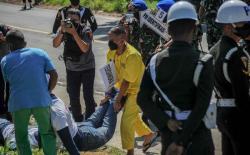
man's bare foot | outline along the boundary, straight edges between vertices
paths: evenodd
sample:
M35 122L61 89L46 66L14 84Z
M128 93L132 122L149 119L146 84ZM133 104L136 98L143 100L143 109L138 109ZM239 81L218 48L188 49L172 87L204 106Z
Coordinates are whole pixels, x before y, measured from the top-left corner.
M155 132L154 134L153 132L149 134L144 136L144 140L143 145L144 146L150 143L153 138L155 134Z
M155 133L151 133L148 135L144 136L143 151L144 152L146 152L151 146L157 138L159 136L159 132L153 132Z

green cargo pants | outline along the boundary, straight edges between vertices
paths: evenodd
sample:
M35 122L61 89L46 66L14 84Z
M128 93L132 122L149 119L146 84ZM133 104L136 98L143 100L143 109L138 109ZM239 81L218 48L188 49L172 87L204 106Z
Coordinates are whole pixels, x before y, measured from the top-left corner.
M51 125L50 114L50 108L48 107L41 107L41 108L21 109L23 110L16 111L12 113L14 126L15 128L15 134L18 152L19 155L32 155L30 144L28 138L28 125L30 117L33 114L37 122L39 131L40 132L43 151L45 155L56 155L56 137L53 130Z

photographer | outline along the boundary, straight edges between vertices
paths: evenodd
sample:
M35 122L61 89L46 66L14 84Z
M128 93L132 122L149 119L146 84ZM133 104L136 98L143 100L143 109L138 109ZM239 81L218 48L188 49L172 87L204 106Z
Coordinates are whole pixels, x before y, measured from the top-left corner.
M62 20L64 20L67 16L67 11L72 8L74 8L80 11L80 23L87 25L87 21L88 23L89 21L90 27L93 33L97 28L97 23L95 18L93 14L89 8L84 7L80 5L80 0L70 0L70 5L62 8L60 9L59 10L57 14L54 22L53 27L52 33L55 34L60 26L61 19Z
M80 12L78 9L70 8L67 13L68 15L66 20L61 22L61 26L58 31L57 35L53 41L53 45L56 49L63 41L64 43L64 50L63 57L65 62L67 79L67 90L69 95L71 108L74 118L76 122L82 122L83 118L80 101L80 93L81 83L83 86L83 91L86 108L85 119L87 119L95 110L95 103L93 95L93 89L95 74L95 60L94 55L92 51L92 38L91 40L92 33L90 30L80 24Z

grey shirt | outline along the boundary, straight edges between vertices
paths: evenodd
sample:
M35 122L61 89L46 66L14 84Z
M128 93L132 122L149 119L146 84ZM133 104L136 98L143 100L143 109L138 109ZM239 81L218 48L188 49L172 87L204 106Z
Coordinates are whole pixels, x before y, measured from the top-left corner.
M71 71L81 71L93 69L95 68L95 59L92 49L92 41L87 34L88 33L84 33L82 34L84 35L80 36L83 40L84 41L90 45L90 47L88 51L89 52L83 53L82 53L80 57L80 61L76 62L68 60L65 61L66 69L70 70ZM85 30L88 31L90 30Z

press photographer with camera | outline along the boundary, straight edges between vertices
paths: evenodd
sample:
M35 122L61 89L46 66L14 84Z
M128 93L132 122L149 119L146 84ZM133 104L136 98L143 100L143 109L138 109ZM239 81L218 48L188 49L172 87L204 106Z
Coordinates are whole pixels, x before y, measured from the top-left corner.
M61 19L62 20L63 20L67 17L67 13L69 9L74 8L80 11L80 21L85 24L89 23L90 27L93 33L97 28L97 23L95 17L90 9L86 7L80 5L80 0L70 0L70 5L68 6L66 6L58 10L53 26L52 33L55 34L60 26Z
M92 34L91 30L84 25L80 23L80 10L72 8L67 11L67 19L61 22L61 26L58 31L56 36L53 41L53 45L56 49L63 41L64 45L63 57L65 64L66 68L67 84L67 91L69 95L71 108L73 116L76 122L82 122L84 117L83 117L81 108L80 99L80 89L83 84L83 91L86 108L85 117L86 120L95 110L95 106L96 104L94 100L93 93L93 89L95 74L95 60L94 55L92 51Z

